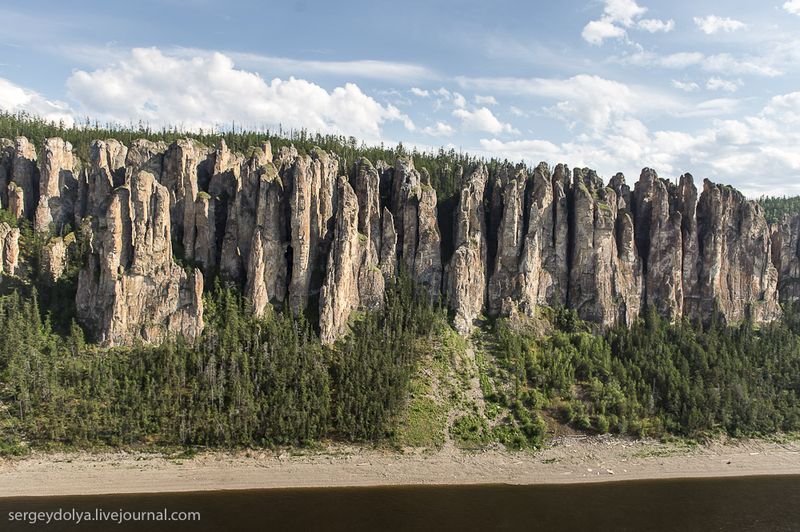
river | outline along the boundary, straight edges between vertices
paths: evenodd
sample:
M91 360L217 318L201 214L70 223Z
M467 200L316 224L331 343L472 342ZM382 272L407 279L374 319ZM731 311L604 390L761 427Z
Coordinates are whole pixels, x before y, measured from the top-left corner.
M250 490L87 496L0 498L0 530L171 531L225 531L229 530L290 531L429 531L515 530L702 531L800 531L800 476L775 476L698 479L677 479L578 484L518 486L502 485ZM199 512L199 520L189 521L132 521L116 524L126 511L128 519L148 515L151 519L188 517L180 512ZM59 509L62 515L85 516L82 523L53 520ZM103 521L86 521L86 516L107 518ZM30 524L35 520L46 520L50 514L51 523Z

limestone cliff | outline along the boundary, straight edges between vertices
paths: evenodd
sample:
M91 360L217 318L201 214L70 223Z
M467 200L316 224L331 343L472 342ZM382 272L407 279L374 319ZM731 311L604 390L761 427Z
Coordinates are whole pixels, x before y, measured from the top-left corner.
M45 241L38 258L43 280L55 283L67 270L68 250L83 249L76 301L79 319L94 338L107 346L159 340L176 333L193 339L203 331L203 282L215 278L240 286L258 316L285 305L295 313L318 310L321 339L330 344L347 331L354 312L380 308L388 285L403 271L427 291L432 302L448 306L459 332L468 333L480 316L535 315L542 306L564 306L602 327L632 323L650 306L666 318L708 321L714 315L730 323L771 321L781 315L780 301L800 300L800 215L769 226L760 207L731 188L706 181L700 195L689 173L672 182L645 167L632 191L620 173L606 182L592 170L542 163L531 169L523 165L470 163L467 171L453 170L458 192L450 198L438 198L427 170L416 170L413 157L401 156L392 162L345 159L317 148L304 152L285 145L274 150L268 142L239 152L220 140L212 149L188 138L167 144L137 139L128 146L112 139L93 141L83 162L69 143L53 137L36 146L21 136L13 140L0 139L0 205L9 223L0 222L0 274L10 276L25 274L24 232L13 225L32 226Z

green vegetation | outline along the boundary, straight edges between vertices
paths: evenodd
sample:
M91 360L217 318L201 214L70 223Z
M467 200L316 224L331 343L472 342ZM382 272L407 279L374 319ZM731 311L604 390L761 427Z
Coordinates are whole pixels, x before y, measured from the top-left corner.
M333 348L322 347L307 321L280 312L261 320L253 317L244 300L232 289L218 286L206 299L207 326L200 340L192 346L178 338L158 346L100 349L85 342L82 331L74 322L65 336L54 333L49 317L43 318L36 290L28 298L15 291L0 298L0 403L0 444L5 452L18 452L28 443L39 446L145 445L265 446L306 443L330 436L351 440L379 440L386 437L406 395L419 352L415 342L428 333L437 312L428 305L425 297L408 280L401 280L388 291L385 310L367 315L354 326L354 332Z
M764 209L765 215L768 222L773 223L779 222L783 219L785 215L796 215L800 214L800 196L789 197L785 196L781 197L776 197L762 196L758 201Z
M704 328L686 323L670 325L651 311L631 328L616 327L601 336L590 333L571 312L563 311L553 320L561 327L550 335L542 336L513 332L506 321L500 320L492 330L498 342L494 350L500 374L505 375L505 385L487 399L511 410L525 426L524 417L543 411L578 429L627 434L660 436L671 434L693 437L720 432L738 436L797 431L800 427L800 317L788 308L785 319L757 330L750 324L727 328L717 319Z

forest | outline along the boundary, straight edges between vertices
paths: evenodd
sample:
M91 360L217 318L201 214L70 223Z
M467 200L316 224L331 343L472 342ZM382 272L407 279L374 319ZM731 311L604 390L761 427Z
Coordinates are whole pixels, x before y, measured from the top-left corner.
M26 267L24 277L0 279L0 454L24 454L32 449L154 446L264 447L339 441L394 445L418 378L431 371L429 364L444 357L441 347L455 335L446 312L404 274L388 289L382 310L357 314L350 322L350 332L333 346L323 346L313 321L280 309L256 319L238 288L218 282L208 285L204 298L206 328L194 344L176 337L159 345L105 348L88 343L75 317L75 293L81 250L81 234L73 234L71 265L56 284L48 283L37 265L48 235L37 234L23 220L20 247ZM750 436L800 430L800 312L786 305L783 320L768 325L709 323L667 323L652 310L630 328L616 327L602 332L567 310L542 308L535 324L485 319L469 341L478 347L480 387L486 414L461 416L452 429L472 446L502 445L514 449L540 447L554 422L587 432L662 437ZM302 151L317 146L343 154L343 172L359 157L391 160L405 148L370 147L341 136L309 135L306 131L193 133L172 129L153 131L144 125L124 127L87 123L75 129L25 116L0 113L0 138L24 133L37 147L50 136L64 137L85 157L91 139L113 137L128 142L135 137L168 142L188 135L212 146L221 135L232 148L239 149L269 140L274 148L291 143ZM435 154L412 152L417 168L428 170L442 205L454 194L459 182L456 168L472 160L465 154L442 150ZM799 198L761 198L761 202L772 221L800 210ZM0 210L0 222L17 223L6 211Z

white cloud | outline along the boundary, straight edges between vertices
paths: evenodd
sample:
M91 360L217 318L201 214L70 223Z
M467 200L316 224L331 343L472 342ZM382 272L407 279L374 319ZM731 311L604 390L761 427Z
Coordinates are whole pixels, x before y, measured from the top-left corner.
M413 121L392 105L384 105L363 93L357 85L349 82L330 91L308 81L291 77L286 80L276 78L268 82L255 73L235 68L232 58L220 53L190 57L169 55L156 48L138 48L130 51L129 55L105 67L90 72L79 70L73 73L67 81L69 93L92 116L122 122L141 119L154 124L174 124L189 128L210 128L236 121L254 127L282 125L286 127L307 128L313 131L354 135L368 141L381 140L381 126L388 121L400 121L409 131L414 129Z
M54 122L63 121L67 125L72 125L74 113L66 103L48 99L36 92L19 86L3 78L0 78L0 109L14 113L24 111Z
M524 117L526 118L530 116L529 113L515 106L510 106L509 111L515 116L520 117Z
M553 162L565 162L573 166L595 167L601 175L610 176L620 170L635 180L640 168L647 166L655 168L663 177L674 178L689 170L698 181L707 177L714 181L732 184L751 197L767 194L800 194L800 179L791 179L800 174L800 153L795 149L800 141L800 91L776 96L759 112L734 119L713 119L695 131L651 130L637 119L629 117L619 118L604 132L588 136L583 135L559 144L540 139L504 141L493 138L480 140L478 151L491 155L523 160L533 164L543 159Z
M647 8L640 6L633 0L605 0L603 15L599 19L589 21L582 30L582 38L589 43L596 46L602 45L606 39L627 39L626 28L643 30L651 33L672 31L675 26L674 20L665 21L658 19L639 19L647 12Z
M706 89L711 90L719 90L727 92L736 92L738 89L741 82L736 82L716 77L710 77L706 84Z
M646 51L641 51L635 53L611 58L611 61L634 66L651 66L681 70L691 66L697 66L705 71L725 74L748 75L767 77L781 76L784 72L773 63L785 60L776 54L771 54L764 57L736 57L728 53L721 53L707 56L699 52L684 52L662 55ZM786 53L786 60L791 59Z
M719 17L715 15L710 15L703 17L694 17L693 19L695 24L700 30L709 35L717 33L721 31L727 32L731 32L746 28L746 24L738 20L725 17Z
M684 82L677 80L672 79L671 82L672 86L676 88L685 92L693 92L699 89L699 85L695 82Z
M633 0L606 0L604 11L604 15L613 21L618 22L627 27L633 25L633 20L645 14L648 8L640 6Z
M800 123L800 91L772 97L764 110L765 115L772 117L776 120L788 124L793 124Z
M674 30L675 26L675 21L671 19L667 21L663 21L658 19L642 19L636 24L639 28L652 33L662 32L667 33Z
M460 119L464 129L472 131L485 131L493 134L506 133L518 133L518 131L509 124L501 122L495 116L487 107L482 107L472 111L461 108L453 111L453 116Z
M602 19L591 21L582 29L582 38L592 45L601 45L605 39L614 38L620 38L626 35L625 29L615 25L610 21Z
M666 95L653 91L645 91L635 90L625 84L593 75L580 74L566 79L544 78L458 78L459 83L466 87L471 87L495 93L504 92L521 95L542 97L557 102L553 105L545 108L546 112L552 116L567 123L570 128L578 126L591 130L600 130L606 128L614 118L639 110L646 110L651 107L660 108L671 104Z
M411 93L416 96L426 98L430 96L430 94L428 90L424 90L416 87L412 87L410 90Z
M466 105L466 100L464 96L456 92L454 93L453 94L453 101L454 105L458 108L464 108Z
M422 129L421 131L425 134L433 136L451 136L454 132L454 128L448 124L437 120L435 126L429 126Z
M244 68L265 69L273 73L279 73L291 75L307 74L312 75L331 75L345 77L349 79L358 78L367 78L394 81L401 78L407 81L435 79L438 75L425 66L409 63L373 60L328 61L302 60L231 51L220 51L225 55L229 57L238 65ZM188 58L215 53L205 50L175 48L168 51L173 55L181 55Z
M800 0L789 0L782 5L783 9L788 12L796 15L800 16Z
M489 96L479 95L475 95L474 98L475 103L479 105L497 105L498 103L494 96L488 95Z

